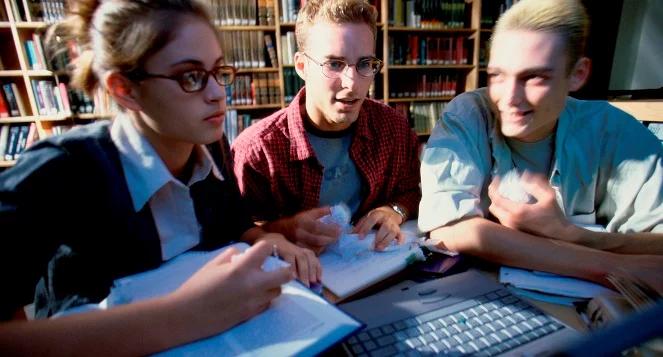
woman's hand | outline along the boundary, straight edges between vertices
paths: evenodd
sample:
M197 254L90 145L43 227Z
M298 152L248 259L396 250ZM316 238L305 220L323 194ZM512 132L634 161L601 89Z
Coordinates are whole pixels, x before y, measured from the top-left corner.
M239 254L236 249L230 248L217 256L198 271L170 296L176 302L172 305L179 309L186 309L185 315L197 323L198 327L206 331L209 335L223 331L254 316L268 308L271 301L281 294L281 286L293 278L293 272L289 267L269 272L263 271L262 266L265 260L272 252L273 246L266 242L259 242L231 261L232 256Z
M269 233L257 239L257 242L266 242L271 246L276 248L272 248L280 258L290 264L300 281L309 288L312 283L319 283L321 280L322 270L320 262L315 253L310 249L298 246L288 240L281 234Z

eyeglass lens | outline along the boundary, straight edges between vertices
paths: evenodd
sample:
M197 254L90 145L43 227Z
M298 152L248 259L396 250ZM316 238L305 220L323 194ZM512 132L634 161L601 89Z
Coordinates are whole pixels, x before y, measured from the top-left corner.
M184 72L179 75L178 82L184 91L193 92L203 90L206 86L208 81L209 75L212 75L218 84L224 86L232 84L235 76L235 72L231 66L219 66L210 71L202 70L195 70Z

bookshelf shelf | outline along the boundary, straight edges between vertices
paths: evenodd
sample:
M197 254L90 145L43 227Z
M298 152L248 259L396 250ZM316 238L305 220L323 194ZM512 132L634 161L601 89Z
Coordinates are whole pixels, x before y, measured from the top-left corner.
M261 73L278 72L280 68L276 67L265 67L263 68L241 68L237 70L238 75L239 74L246 73Z
M55 74L52 71L48 70L28 70L24 73L28 76L38 77L42 76L40 77L46 76L51 77Z
M4 124L17 123L28 123L36 121L38 118L34 116L27 116L23 117L6 117L0 118L0 125Z
M11 28L11 23L7 21L0 21L0 29L5 28Z
M240 105L228 106L228 109L242 110L246 110L267 109L280 109L282 105L278 104L262 104L258 105Z
M426 32L449 33L459 33L472 34L476 32L476 30L471 28L419 28L415 27L393 26L388 26L387 29L391 32Z
M392 103L415 102L421 102L444 101L449 101L454 98L452 97L454 96L430 96L426 97L408 97L390 98L389 97L388 102Z
M233 26L223 25L221 26L217 26L220 31L272 31L276 31L276 26L264 25L238 25Z
M22 76L23 72L24 71L18 70L4 70L0 71L0 77L13 77Z
M33 30L44 29L49 25L45 22L17 22L15 25L17 29L31 29Z
M114 113L98 113L96 114L74 114L70 116L71 118L76 119L93 120L104 119L108 119L112 118L113 114Z
M51 115L42 115L36 116L37 119L42 122L51 122L64 121L68 120L73 117L71 113L57 113L59 114Z
M470 64L466 65L465 64L457 65L453 65L448 65L389 65L389 69L401 70L420 69L472 69L476 66Z

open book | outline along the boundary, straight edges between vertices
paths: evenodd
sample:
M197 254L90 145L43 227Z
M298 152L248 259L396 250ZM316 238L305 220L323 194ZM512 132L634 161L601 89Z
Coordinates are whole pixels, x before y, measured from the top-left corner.
M323 351L360 328L362 324L349 316L299 283L294 281L282 286L282 295L273 301L269 309L257 316L220 334L171 349L163 352L158 355L218 355L249 356L314 355ZM157 269L116 280L108 299L109 306L133 302L169 293L177 288L202 266L226 248L210 252L187 252L166 263ZM285 263L270 256L263 267L267 271ZM240 251L246 250L249 246L243 242L232 245Z
M329 246L325 252L319 257L323 269L322 284L338 298L343 299L402 270L409 264L417 260L424 260L424 254L417 243L418 235L416 220L411 220L400 226L405 238L405 243L401 245L393 244L383 251L379 252L372 249L375 233L370 233L363 239L359 239L357 235L349 234L343 234L337 243Z

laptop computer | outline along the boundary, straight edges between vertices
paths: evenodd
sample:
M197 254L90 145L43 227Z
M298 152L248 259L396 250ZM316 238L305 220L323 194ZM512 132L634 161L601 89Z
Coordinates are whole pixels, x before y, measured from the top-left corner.
M398 289L393 289L338 306L343 310L366 324L365 328L347 340L343 347L349 355L363 356L422 355L446 355L513 356L547 354L577 338L580 334L563 323L517 297L495 281L477 271L470 270L462 273Z

